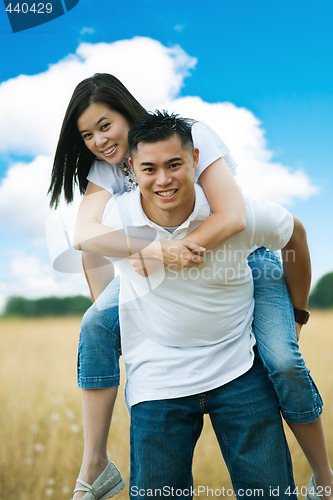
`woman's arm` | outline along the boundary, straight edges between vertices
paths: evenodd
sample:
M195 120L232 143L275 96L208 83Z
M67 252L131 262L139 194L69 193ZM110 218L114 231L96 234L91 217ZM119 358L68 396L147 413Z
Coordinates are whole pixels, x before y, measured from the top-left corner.
M212 215L206 219L203 223L186 237L186 240L194 242L207 249L212 249L223 243L232 236L244 230L246 225L246 212L244 199L239 188L224 159L220 158L213 163L204 170L199 179L212 211Z
M82 253L82 264L85 277L88 285L91 298L94 303L99 296L108 285L114 277L114 267L112 262L105 258L99 255L83 252Z
M214 162L204 170L199 179L212 210L212 214L197 228L192 232L187 235L185 239L177 240L172 240L166 243L162 244L163 259L166 264L171 265L177 269L198 265L203 261L203 252L199 252L198 256L193 255L193 252L197 253L198 249L194 247L191 249L189 244L192 242L206 249L213 249L225 241L232 236L244 230L246 225L246 212L244 199L239 188L224 159L220 158ZM144 276L154 270L154 263L149 262L149 257L144 249L142 253L144 258L145 268L142 265L142 259L138 258L131 259L131 263L134 270L139 274ZM183 243L188 247L185 251L178 250L175 246L176 242Z
M202 249L195 243L183 241L163 242L152 242L136 238L131 238L124 235L101 223L104 209L106 204L112 195L109 192L89 181L86 192L81 201L77 216L74 240L74 247L85 252L107 257L119 257L124 258L136 254L145 248L145 258L160 258L162 249L163 260L165 264L173 264L176 262L182 262L181 268L193 265L198 265L202 260Z

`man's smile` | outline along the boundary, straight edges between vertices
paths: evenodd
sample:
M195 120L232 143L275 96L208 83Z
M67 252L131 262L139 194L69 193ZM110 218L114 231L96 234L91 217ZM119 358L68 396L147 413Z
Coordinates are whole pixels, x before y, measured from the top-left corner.
M172 190L157 191L154 193L161 197L165 199L171 199L175 196L178 191L178 189L170 189Z

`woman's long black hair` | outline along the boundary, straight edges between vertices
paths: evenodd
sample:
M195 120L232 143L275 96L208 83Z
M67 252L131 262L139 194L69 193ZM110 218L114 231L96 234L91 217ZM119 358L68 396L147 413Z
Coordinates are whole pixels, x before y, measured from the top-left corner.
M84 193L88 182L86 178L95 157L86 146L77 128L77 121L81 114L93 103L101 103L118 112L127 120L130 126L148 113L118 79L110 74L97 73L93 76L84 80L78 84L74 91L65 114L56 150L48 194L51 194L50 206L56 208L59 202L60 196L63 190L66 203L73 201L75 183L79 186L80 194Z

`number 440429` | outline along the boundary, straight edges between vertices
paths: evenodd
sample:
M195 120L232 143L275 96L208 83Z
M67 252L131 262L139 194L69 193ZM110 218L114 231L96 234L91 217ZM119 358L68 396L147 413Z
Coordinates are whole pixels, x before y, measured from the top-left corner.
M7 7L6 6L6 11L10 13L20 13L25 14L29 13L38 14L50 14L52 11L52 3L34 3L30 6L26 3L16 3L14 7L12 7L12 3L9 3Z

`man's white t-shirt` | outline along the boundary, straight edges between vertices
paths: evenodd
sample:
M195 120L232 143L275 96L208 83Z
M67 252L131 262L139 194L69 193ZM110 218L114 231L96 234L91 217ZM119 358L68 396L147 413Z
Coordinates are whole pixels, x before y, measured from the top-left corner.
M142 277L135 273L125 258L115 263L121 272L120 309L119 309L122 349L127 375L125 398L128 407L143 401L187 396L213 389L229 382L249 370L253 362L253 346L255 342L252 330L253 309L254 305L252 273L247 263L247 256L254 245L263 246L275 250L283 248L290 239L293 229L293 216L281 206L250 197L245 197L247 212L246 229L212 251L206 253L204 262L198 267L179 270L166 269L162 263L159 269L147 278ZM131 235L136 231L137 237L147 238L149 232L152 240L164 241L184 237L207 218L210 213L209 205L200 186L196 186L196 201L194 209L189 218L172 233L150 221L142 210L139 190L111 198L106 207L102 223Z

